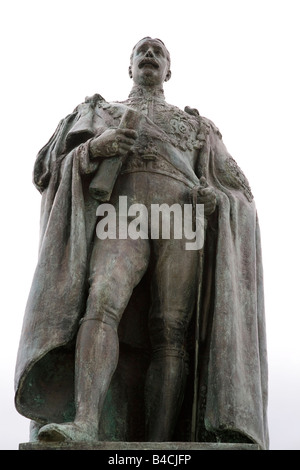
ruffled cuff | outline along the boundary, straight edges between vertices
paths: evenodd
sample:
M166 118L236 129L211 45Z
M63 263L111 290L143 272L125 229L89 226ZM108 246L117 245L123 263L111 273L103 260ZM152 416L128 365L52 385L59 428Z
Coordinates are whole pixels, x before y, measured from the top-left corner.
M99 163L99 159L91 160L89 149L90 141L93 139L90 139L84 143L80 144L78 148L75 151L75 158L77 158L79 163L79 170L81 174L91 174L97 170Z

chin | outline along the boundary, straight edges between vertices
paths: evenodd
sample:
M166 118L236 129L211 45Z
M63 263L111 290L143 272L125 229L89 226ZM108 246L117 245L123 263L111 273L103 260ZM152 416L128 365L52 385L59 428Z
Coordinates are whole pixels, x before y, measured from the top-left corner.
M151 74L147 75L143 75L138 81L138 84L146 86L154 86L159 84L160 83L157 79L157 77L156 77Z
M151 77L147 77L143 80L142 80L141 84L145 86L153 86L157 84L155 80L154 81Z

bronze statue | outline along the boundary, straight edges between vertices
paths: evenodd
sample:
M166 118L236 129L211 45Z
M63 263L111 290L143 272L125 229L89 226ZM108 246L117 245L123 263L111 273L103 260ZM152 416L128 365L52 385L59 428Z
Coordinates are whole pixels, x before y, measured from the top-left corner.
M39 441L86 441L109 440L134 441L192 441L255 442L262 448L268 448L267 405L267 369L261 252L257 214L248 180L225 148L219 129L195 109L186 106L184 111L165 102L163 83L171 78L169 53L162 40L146 37L137 43L132 52L129 73L134 83L127 101L108 103L98 94L88 98L60 123L49 141L38 154L34 169L34 183L42 194L41 231L39 258L26 309L16 368L16 406L19 412L32 420ZM204 246L188 249L189 238L184 231L182 238L174 236L176 218L170 218L170 237L157 236L152 209L163 204L183 210L190 205L194 224L198 207L204 207ZM138 222L140 236L128 237L134 219L126 207L141 207ZM110 207L114 209L119 230L116 235L115 221L107 217ZM126 199L125 220L123 203Z

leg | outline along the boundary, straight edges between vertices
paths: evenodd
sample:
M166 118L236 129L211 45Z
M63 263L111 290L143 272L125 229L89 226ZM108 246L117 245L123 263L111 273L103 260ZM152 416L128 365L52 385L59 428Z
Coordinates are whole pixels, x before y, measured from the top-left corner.
M97 238L91 260L90 287L86 312L79 330L76 347L75 382L75 395L76 415L74 423L61 425L47 425L39 433L40 438L51 440L51 435L57 440L97 440L99 421L103 405L110 382L118 361L118 340L117 327L134 288L142 278L148 266L149 254L149 247L148 240L108 240L102 241Z
M167 441L171 439L183 399L187 372L187 359L185 349L186 334L195 303L197 283L198 251L185 251L183 240L169 240L167 241L160 241L157 250L157 260L154 272L152 290L153 302L150 314L149 324L152 348L153 354L146 381L146 416L148 441Z
M76 421L80 422L87 419L98 427L99 418L110 381L117 365L119 344L117 330L119 322L135 287L143 276L148 266L149 254L149 247L148 240L128 240L108 240L111 248L107 249L107 244L99 241L98 246L95 248L91 262L90 290L87 305L87 310L78 334L76 364L76 404L77 408ZM87 396L89 401L93 406L87 406Z

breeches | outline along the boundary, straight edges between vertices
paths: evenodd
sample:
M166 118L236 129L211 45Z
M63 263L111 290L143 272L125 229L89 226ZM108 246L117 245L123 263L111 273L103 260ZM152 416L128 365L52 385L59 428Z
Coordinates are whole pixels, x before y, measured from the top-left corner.
M150 337L153 353L172 355L184 355L184 341L194 307L198 281L197 281L199 254L196 250L186 250L186 241L184 237L177 239L172 238L168 239L110 239L102 240L96 237L90 262L89 293L86 312L84 320L97 319L112 326L116 330L134 289L141 280L151 263L151 303L148 316ZM149 193L151 203L165 203L172 204L176 202L189 203L190 191L181 183L172 181L170 191L165 187L167 178L160 175L137 174L125 175L120 183L119 194L127 195L129 204L133 201L142 203L149 208ZM164 193L161 195L162 179L164 183ZM117 198L114 207L118 207Z

